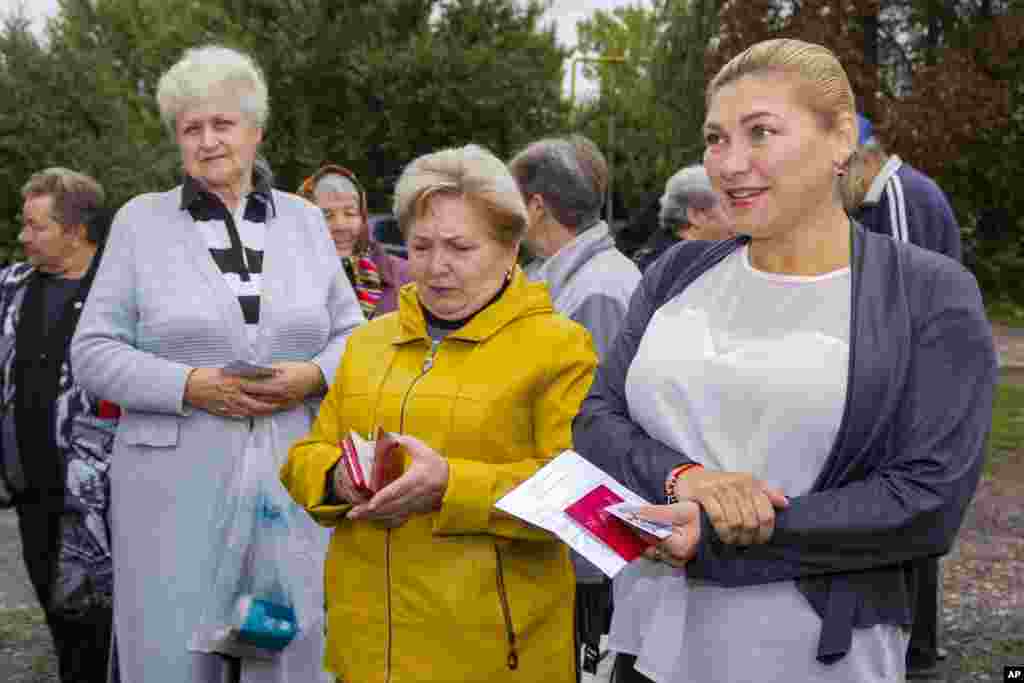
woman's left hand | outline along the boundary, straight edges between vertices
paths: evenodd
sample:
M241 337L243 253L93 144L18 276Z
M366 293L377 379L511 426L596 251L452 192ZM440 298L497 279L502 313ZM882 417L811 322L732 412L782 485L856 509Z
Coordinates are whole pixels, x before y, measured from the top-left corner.
M323 389L324 379L319 366L311 362L281 362L270 365L277 371L272 377L263 379L245 379L239 386L247 394L261 401L275 405L278 410L286 410L296 406L309 396L317 393Z
M379 491L366 503L353 507L346 516L350 519L364 519L384 522L391 526L400 526L410 515L439 509L448 485L449 467L447 460L419 439L406 435L394 435L397 442L411 458L410 468L397 479Z
M670 505L646 506L637 509L634 514L644 519L669 524L673 527L671 536L646 550L644 554L649 559L662 562L678 568L683 568L696 554L701 535L700 507L695 501L685 500Z

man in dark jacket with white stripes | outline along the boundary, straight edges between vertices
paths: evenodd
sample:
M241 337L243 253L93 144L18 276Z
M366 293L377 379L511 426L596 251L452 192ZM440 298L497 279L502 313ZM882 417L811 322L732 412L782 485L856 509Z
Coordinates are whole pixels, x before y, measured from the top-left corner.
M934 181L895 155L889 155L874 133L869 119L859 116L860 132L859 145L848 173L844 199L851 215L870 231L889 235L898 240L912 243L960 261L962 253L960 229L946 196Z
M946 196L933 180L894 155L889 155L873 133L871 121L858 115L859 131L858 148L851 163L844 187L844 199L848 212L868 230L890 236L899 241L908 242L960 261L962 254L960 229ZM913 626L907 656L907 679L926 679L939 674L938 663L943 656L938 644L938 615L941 595L937 556L916 562L916 595Z

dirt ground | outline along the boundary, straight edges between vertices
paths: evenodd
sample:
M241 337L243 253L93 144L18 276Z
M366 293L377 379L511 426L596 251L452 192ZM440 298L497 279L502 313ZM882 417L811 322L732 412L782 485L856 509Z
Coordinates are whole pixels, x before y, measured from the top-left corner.
M0 680L9 683L57 683L56 663L48 633L22 562L21 549L17 528L17 519L13 510L0 511Z
M1003 681L1003 666L1024 664L1024 447L1016 452L1015 458L1001 466L980 485L959 537L957 549L943 562L944 591L941 644L949 650L947 681Z

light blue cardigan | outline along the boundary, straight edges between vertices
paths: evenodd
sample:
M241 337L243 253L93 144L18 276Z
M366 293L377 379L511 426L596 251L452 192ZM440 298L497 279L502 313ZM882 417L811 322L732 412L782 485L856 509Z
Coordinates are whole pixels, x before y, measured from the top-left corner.
M273 191L274 211L268 219L263 264L261 310L257 341L251 346L238 300L225 282L190 214L181 208L181 187L168 192L142 195L130 201L117 213L103 260L72 343L71 357L79 382L96 395L119 404L124 409L112 456L112 516L115 574L115 620L122 680L152 683L215 680L221 665L217 658L189 653L185 648L198 618L217 545L212 519L236 460L242 455L248 437L249 421L220 418L182 405L187 376L194 367L221 366L238 358L261 364L283 361L314 361L330 383L350 333L364 318L336 254L321 213L303 198ZM321 680L322 633L317 629L301 642L293 643L276 662L245 661L243 681ZM309 428L318 404L313 401L254 423L280 454ZM296 558L294 571L308 573L310 591L322 591L322 552L314 558Z

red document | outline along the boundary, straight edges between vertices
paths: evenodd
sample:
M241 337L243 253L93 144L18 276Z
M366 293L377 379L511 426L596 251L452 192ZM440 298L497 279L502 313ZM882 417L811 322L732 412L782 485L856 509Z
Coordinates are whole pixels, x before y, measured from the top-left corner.
M358 489L371 496L401 476L403 469L403 456L393 435L378 428L375 440L365 440L353 431L342 442L342 460L353 485Z
M565 512L575 521L596 536L625 560L629 562L640 556L650 544L633 532L627 524L604 509L608 506L624 500L604 485L600 485L566 508Z

